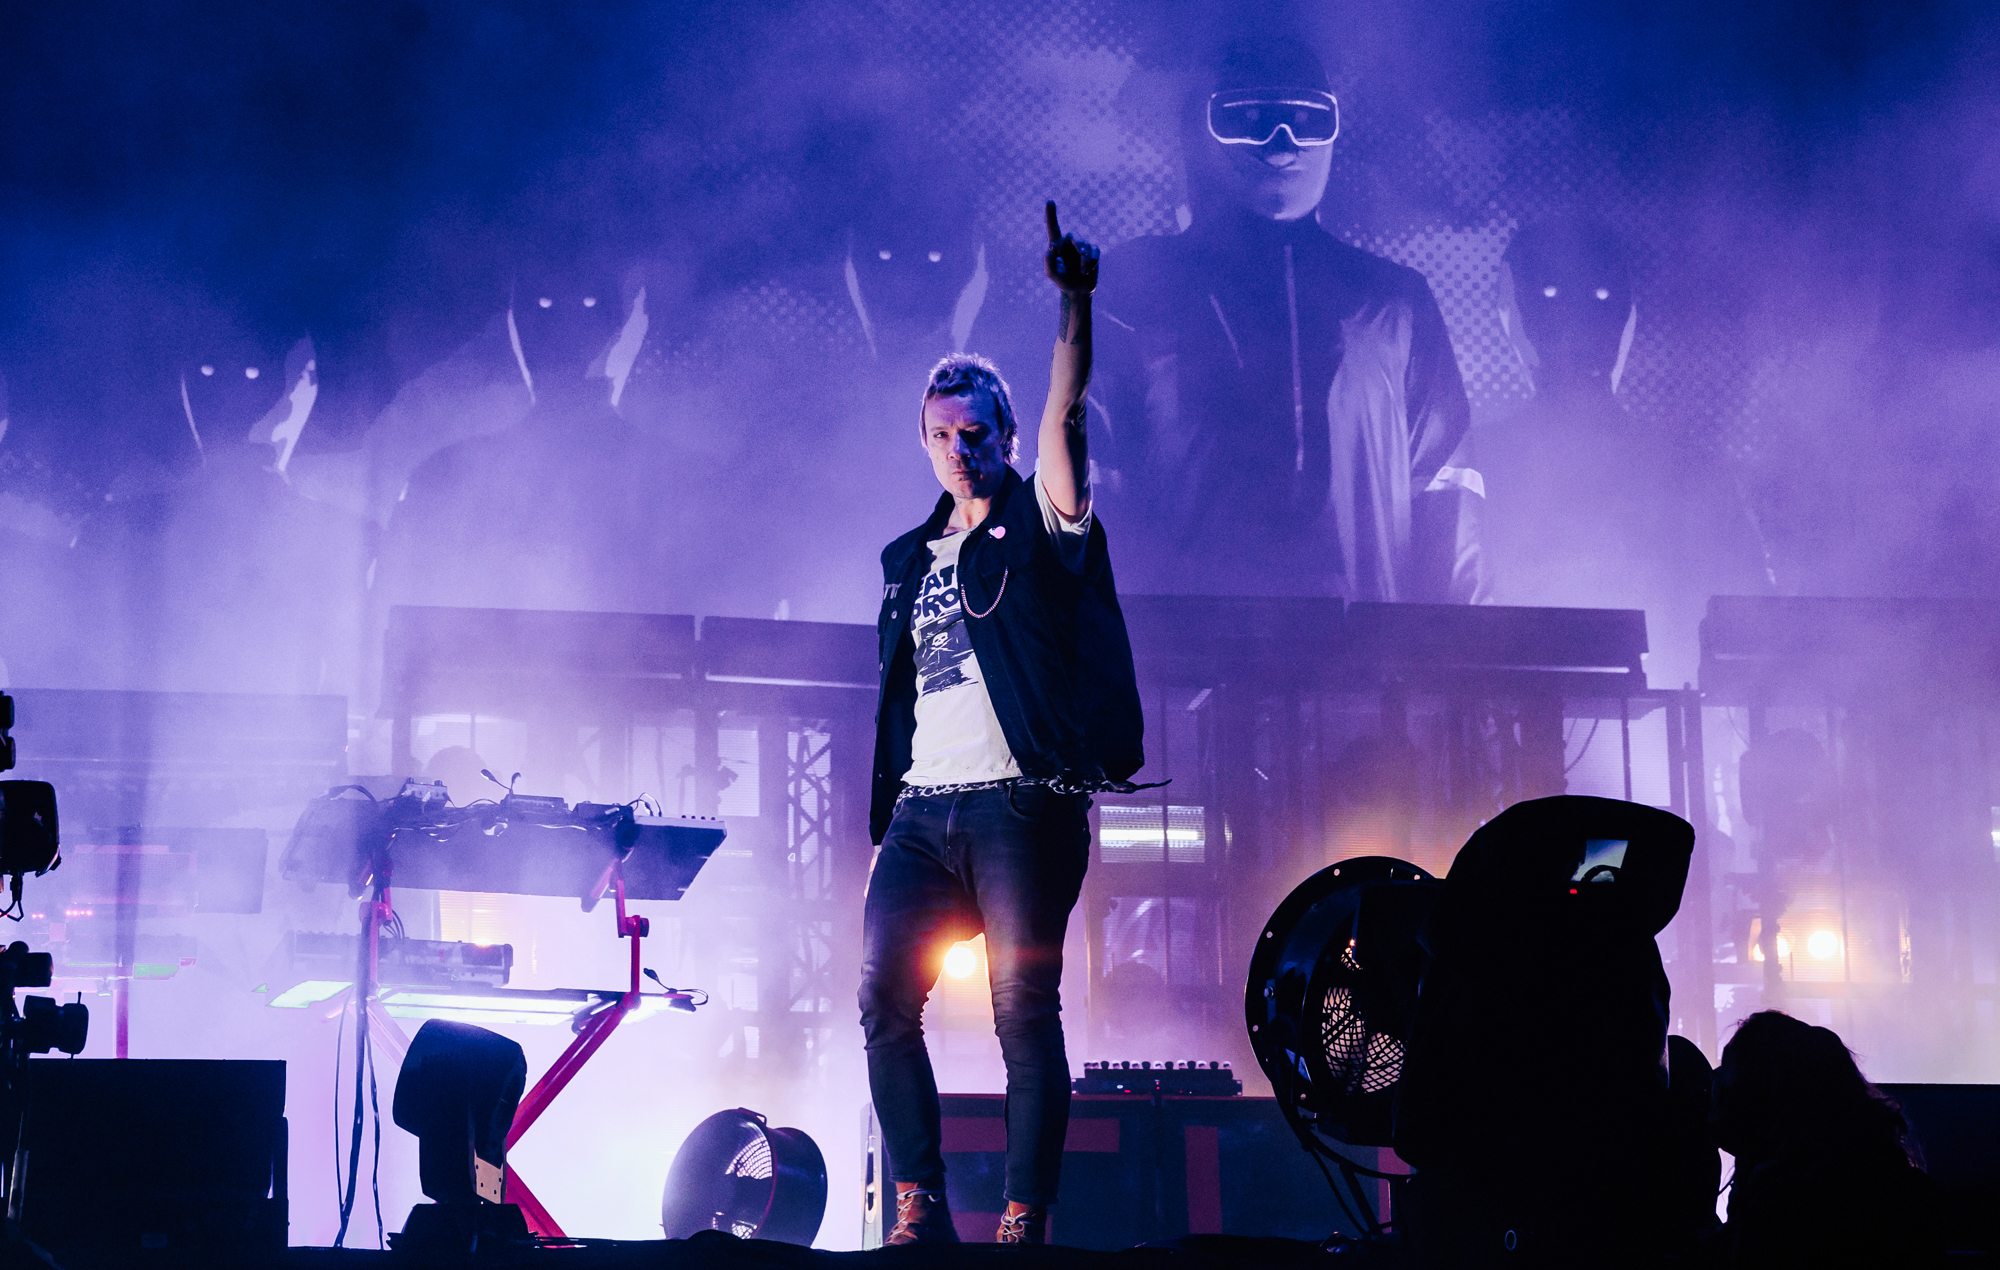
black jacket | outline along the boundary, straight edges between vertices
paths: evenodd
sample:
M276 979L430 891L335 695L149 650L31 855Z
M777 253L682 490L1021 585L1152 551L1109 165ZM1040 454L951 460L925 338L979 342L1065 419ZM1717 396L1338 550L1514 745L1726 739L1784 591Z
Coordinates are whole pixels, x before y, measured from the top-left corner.
M1081 573L1064 565L1046 528L1033 489L1010 467L987 517L960 550L959 580L969 636L989 696L1014 759L1025 777L1126 780L1143 766L1143 722L1129 642L1115 590L1104 528L1093 520ZM928 521L890 543L882 554L885 586L878 618L879 690L871 820L871 841L881 843L911 759L917 693L910 609L930 562L926 543L940 535L954 504L943 494Z
M1477 498L1453 457L1470 424L1469 406L1438 304L1421 274L1343 243L1309 217L1281 224L1239 212L1218 212L1174 237L1136 239L1113 252L1096 302L1098 350L1091 396L1105 438L1096 459L1119 478L1106 481L1104 508L1124 508L1142 549L1126 560L1125 577L1141 594L1338 595L1348 600L1466 602L1477 591Z

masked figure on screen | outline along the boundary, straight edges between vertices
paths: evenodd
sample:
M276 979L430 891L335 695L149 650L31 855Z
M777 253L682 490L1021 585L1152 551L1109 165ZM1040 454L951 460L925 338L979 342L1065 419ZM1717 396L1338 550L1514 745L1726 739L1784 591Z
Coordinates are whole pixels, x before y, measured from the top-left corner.
M1421 274L1342 243L1316 221L1340 127L1339 106L1318 56L1299 42L1267 37L1229 45L1184 126L1192 222L1179 236L1138 240L1121 248L1100 301L1104 351L1095 402L1103 409L1107 493L1134 506L1126 520L1154 538L1129 558L1154 565L1127 585L1131 591L1340 596L1355 600L1467 602L1476 592L1478 477L1452 458L1469 425L1469 407L1438 306Z
M304 496L289 480L295 453L316 424L320 399L319 356L313 338L276 327L248 330L221 316L196 310L178 337L173 370L152 376L150 398L161 424L180 434L179 458L171 475L131 468L77 535L78 566L99 621L88 641L95 664L86 678L95 685L179 690L341 694L352 692L360 647L361 598L374 541L365 520Z
M677 500L701 502L707 510L687 516L690 550L719 567L697 580L696 611L825 618L849 615L849 597L874 584L875 554L854 547L894 528L876 509L880 500L930 498L927 473L882 462L882 421L912 412L911 389L944 354L972 351L1024 369L1015 380L1035 383L1046 370L1046 313L1025 301L1007 302L997 279L1042 268L1033 255L1005 262L978 229L978 208L986 193L979 170L938 150L929 131L883 131L844 124L799 163L795 197L786 204L782 233L743 226L741 238L680 273L697 279L677 316L661 309L655 323L674 322L678 337L650 339L633 370L620 412L671 451ZM752 501L789 510L756 532L743 532L740 512ZM910 106L913 118L934 107Z
M392 513L375 587L378 603L635 612L671 611L678 597L680 554L669 554L680 506L647 439L613 405L621 348L638 310L606 270L531 262L516 275L507 319L510 341L533 404L518 425L441 449L418 467Z
M1680 453L1667 436L1630 416L1620 393L1639 322L1625 246L1611 228L1587 219L1565 218L1530 224L1517 232L1502 262L1498 317L1535 394L1519 411L1475 431L1469 450L1485 486L1483 538L1494 600L1513 605L1644 609L1649 617L1647 670L1655 683L1676 687L1695 678L1698 630L1707 596L1767 591L1755 530L1718 462Z

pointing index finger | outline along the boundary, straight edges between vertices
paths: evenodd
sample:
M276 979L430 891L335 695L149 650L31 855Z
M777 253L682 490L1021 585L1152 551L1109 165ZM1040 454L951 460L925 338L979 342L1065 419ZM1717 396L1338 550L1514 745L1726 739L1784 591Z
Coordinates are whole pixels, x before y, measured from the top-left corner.
M1045 205L1045 211L1046 225L1050 243L1060 242L1062 235L1059 225L1056 205L1052 200L1048 200Z

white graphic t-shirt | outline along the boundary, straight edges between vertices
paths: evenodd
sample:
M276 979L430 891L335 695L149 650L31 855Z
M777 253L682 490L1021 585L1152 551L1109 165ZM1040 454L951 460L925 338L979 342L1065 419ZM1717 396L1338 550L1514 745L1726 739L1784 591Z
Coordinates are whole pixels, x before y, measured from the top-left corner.
M911 767L902 779L910 786L954 785L1007 779L1021 775L991 703L969 636L958 583L958 557L968 534L954 531L928 543L932 561L911 609L917 688ZM1073 524L1055 511L1037 474L1033 483L1045 527L1054 538L1061 558L1071 569L1082 569L1091 521L1090 511Z

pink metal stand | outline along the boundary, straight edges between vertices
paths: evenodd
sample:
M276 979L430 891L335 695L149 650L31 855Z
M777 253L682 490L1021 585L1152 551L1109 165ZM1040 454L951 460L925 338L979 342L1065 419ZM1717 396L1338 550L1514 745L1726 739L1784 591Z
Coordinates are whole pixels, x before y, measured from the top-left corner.
M630 1012L641 1003L641 939L650 933L648 918L627 914L623 875L614 875L617 932L621 938L631 938L629 990L613 1005L599 1011L586 1021L573 1042L540 1078L519 1105L505 1142L509 1152ZM563 1237L563 1231L510 1164L506 1185L508 1198L520 1205L530 1230L541 1236Z
M623 877L614 873L617 935L631 939L630 982L627 993L585 1020L575 1039L521 1101L505 1141L509 1151L545 1111L628 1014L641 1003L641 940L651 932L647 917L627 914ZM386 893L381 901L363 902L363 920L370 969L365 1004L373 1033L398 1068L410 1045L409 1038L382 1007L373 988L379 928L389 911ZM519 1205L530 1231L539 1236L562 1239L566 1234L520 1176L511 1162L507 1170L504 1199Z
M569 1048L546 1070L514 1111L514 1122L506 1135L506 1148L510 1150L574 1078L640 1001L640 941L653 931L649 921L624 909L624 877L613 874L612 883L618 895L618 938L632 939L632 984L617 1001L587 1018ZM374 974L380 929L390 910L386 889L381 900L362 901L362 926L368 952L368 976L364 997L371 1031L399 1069L411 1042L375 995ZM561 1227L510 1163L506 1175L506 1200L518 1204L531 1232L552 1238L565 1238Z

